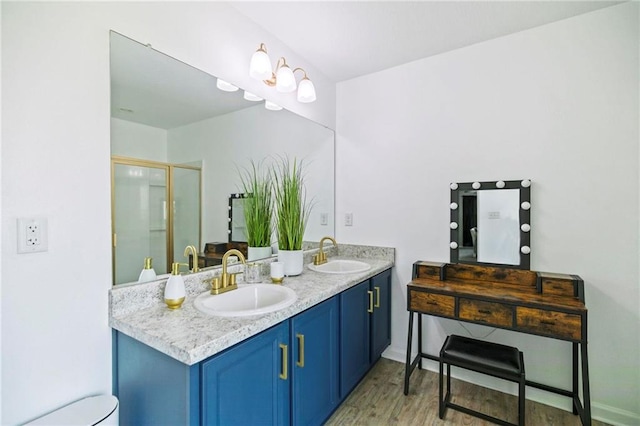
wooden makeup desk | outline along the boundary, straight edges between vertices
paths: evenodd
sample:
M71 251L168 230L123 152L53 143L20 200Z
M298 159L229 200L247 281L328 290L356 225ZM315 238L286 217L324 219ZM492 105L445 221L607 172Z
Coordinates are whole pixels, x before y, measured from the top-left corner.
M573 385L570 391L527 380L526 385L573 398L573 413L580 415L583 425L591 425L587 346L587 311L584 300L584 285L582 279L576 275L552 274L526 270L484 266L425 262L420 261L413 264L413 278L407 287L407 308L409 312L409 324L405 373L404 394L408 394L410 377L416 366L421 369L423 357L438 361L437 356L422 352L422 315L424 314L495 327L572 342L573 350L572 369ZM411 361L414 314L418 314L418 355ZM579 395L579 372L581 366L583 404Z

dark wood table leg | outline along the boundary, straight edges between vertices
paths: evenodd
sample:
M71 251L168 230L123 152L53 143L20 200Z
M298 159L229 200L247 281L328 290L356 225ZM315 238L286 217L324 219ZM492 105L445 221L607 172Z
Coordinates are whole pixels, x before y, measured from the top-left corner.
M579 370L578 366L579 360L579 350L578 345L580 344L574 342L572 345L573 350L572 363L573 367L572 368L573 371L572 375L573 381L573 395L574 399L573 404L573 414L575 415L579 414L579 408L576 401L579 397Z
M583 425L591 425L591 415L590 392L588 364L587 345L586 338L580 343L581 351L582 379L583 393Z
M423 351L422 340L422 314L418 312L418 350L419 362L418 367L421 371L422 367L422 355Z
M409 310L408 338L407 342L406 361L405 369L404 390L404 395L408 395L409 389L409 380L412 370L411 366L412 340L413 327L414 317L414 312Z

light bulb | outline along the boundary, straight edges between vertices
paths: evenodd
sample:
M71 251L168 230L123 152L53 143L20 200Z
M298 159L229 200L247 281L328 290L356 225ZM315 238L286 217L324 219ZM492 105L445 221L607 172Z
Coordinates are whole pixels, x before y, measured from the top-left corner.
M276 111L278 111L282 109L282 107L270 101L265 101L265 108L269 110Z
M269 80L272 76L272 67L270 59L266 52L266 47L262 43L259 49L254 53L251 59L249 73L252 78L259 80Z
M252 93L245 90L244 93L243 98L246 100L254 102L261 101L264 99Z
M238 90L238 87L231 84L219 78L218 77L216 84L217 88L223 91L228 92L234 92Z
M296 90L296 83L295 78L293 72L286 63L278 69L276 76L276 90L281 93L288 93L292 92Z
M305 76L300 82L298 88L297 96L297 100L302 103L308 103L316 101L316 94L314 85L312 81Z

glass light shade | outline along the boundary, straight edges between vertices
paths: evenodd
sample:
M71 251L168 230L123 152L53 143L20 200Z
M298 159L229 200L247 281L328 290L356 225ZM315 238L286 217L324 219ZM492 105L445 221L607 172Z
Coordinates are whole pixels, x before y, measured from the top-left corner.
M246 100L254 102L261 101L264 99L252 93L245 90L244 93L243 98Z
M268 101L266 101L265 104L265 108L269 110L276 111L278 111L282 109L282 107L272 102Z
M316 93L314 85L312 81L306 77L300 81L298 88L297 96L297 100L302 103L308 103L316 101Z
M252 78L259 80L269 80L272 76L272 67L271 62L269 57L265 51L260 49L254 53L251 59L249 73Z
M276 90L281 93L288 93L292 92L296 90L296 81L292 70L285 64L280 67L277 72L276 77Z
M217 88L223 91L228 92L234 92L238 90L239 88L219 78L218 77L216 84Z

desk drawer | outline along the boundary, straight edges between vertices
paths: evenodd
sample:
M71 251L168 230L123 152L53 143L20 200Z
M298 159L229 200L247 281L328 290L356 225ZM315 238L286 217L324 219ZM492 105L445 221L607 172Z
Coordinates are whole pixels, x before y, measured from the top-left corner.
M455 297L411 290L409 295L410 299L410 309L413 310L425 313L437 315L453 317L455 310Z
M513 310L511 306L505 305L498 303L480 301L462 298L459 299L459 318L465 320L481 322L486 324L507 327L512 327L513 323Z
M523 330L539 334L560 338L572 340L581 340L581 316L559 312L536 309L532 308L517 307L517 328Z

